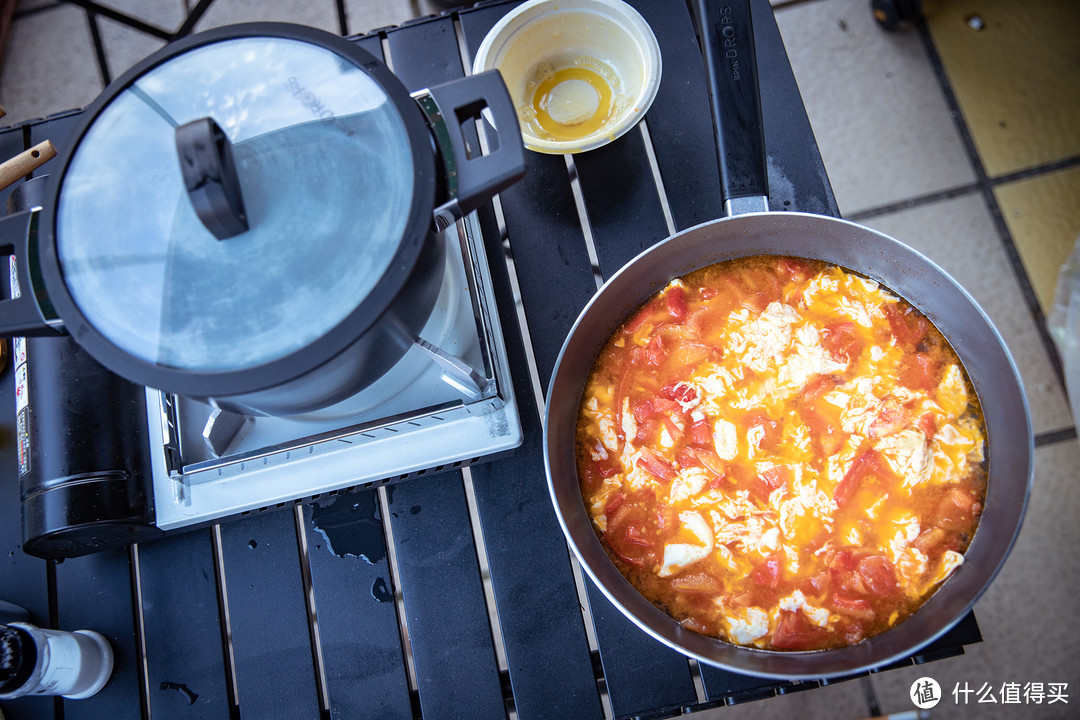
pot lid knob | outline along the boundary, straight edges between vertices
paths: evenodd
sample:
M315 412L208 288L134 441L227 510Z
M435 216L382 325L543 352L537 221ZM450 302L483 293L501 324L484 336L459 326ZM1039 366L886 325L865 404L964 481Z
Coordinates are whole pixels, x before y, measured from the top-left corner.
M185 188L196 214L206 228L220 241L248 231L248 222L230 141L217 123L209 116L175 127L175 141Z

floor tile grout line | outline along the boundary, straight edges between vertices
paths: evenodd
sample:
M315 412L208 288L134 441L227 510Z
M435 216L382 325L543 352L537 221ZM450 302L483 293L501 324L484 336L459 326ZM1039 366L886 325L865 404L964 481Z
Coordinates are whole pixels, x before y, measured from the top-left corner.
M1036 448L1044 447L1061 443L1077 439L1078 436L1076 426L1053 431L1049 431L1037 434L1034 439L1034 444Z
M858 211L844 214L845 219L858 222L896 212L937 203L980 192L979 184L971 183L960 186L922 195L915 196L884 205L873 207Z
M108 86L112 80L107 58L100 31L97 14L91 9L87 8L85 11L87 25L90 32L96 60L98 65L99 72L104 86Z
M981 192L979 182L975 182L922 195L914 196L894 202L845 214L845 218L854 221L859 221L913 208L949 200L966 195ZM1073 156L1049 163L992 178L988 178L988 182L993 189L1016 182L1027 180L1080 166L1080 156Z
M924 18L919 17L915 25L963 145L976 177L975 185L990 213L1015 278L1019 285L1026 305L1044 349L1045 354L1053 369L1062 392L1067 392L1060 354L1049 332L1044 313L994 193L994 184L986 171L942 61Z
M1080 166L1080 155L1062 158L1055 161L989 178L990 184L995 188L1007 184Z

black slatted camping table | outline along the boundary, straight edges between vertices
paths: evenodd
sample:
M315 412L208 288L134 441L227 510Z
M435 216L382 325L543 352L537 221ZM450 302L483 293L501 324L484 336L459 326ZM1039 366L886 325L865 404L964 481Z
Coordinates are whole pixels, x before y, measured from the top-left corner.
M19 488L14 438L14 384L10 362L0 380L0 599L23 606L39 626L98 630L108 637L117 653L114 675L98 696L80 702L36 697L1 703L6 719L244 718L501 718L513 710L522 720L617 717L668 717L709 707L815 688L821 683L759 680L692 663L635 628L575 569L549 499L542 456L541 391L546 387L559 349L576 316L597 288L589 242L604 276L673 232L723 215L707 90L692 19L683 2L630 0L654 28L663 54L663 82L645 122L613 144L572 158L527 153L528 176L480 212L524 429L524 444L508 458L289 507L271 509L145 544L52 563L21 552ZM771 190L771 208L837 215L838 210L768 2L753 2ZM374 32L354 40L386 61L411 90L459 77L489 28L515 4L496 1ZM0 156L9 157L47 137L60 148L79 115L74 111L0 132ZM981 640L972 615L904 665L961 653L964 645ZM312 518L332 512L339 535L363 544L363 552L332 554ZM526 332L522 332L511 276L514 267Z

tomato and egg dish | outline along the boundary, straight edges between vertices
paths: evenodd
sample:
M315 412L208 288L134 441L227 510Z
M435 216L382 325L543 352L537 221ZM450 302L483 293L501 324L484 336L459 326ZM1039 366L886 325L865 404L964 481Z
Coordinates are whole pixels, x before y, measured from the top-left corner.
M577 472L586 509L610 558L636 589L687 628L740 645L777 650L815 650L851 645L885 630L912 614L959 565L976 528L985 496L984 427L977 399L952 348L927 318L876 282L828 263L769 255L723 262L674 280L631 315L603 346L584 389L576 430Z

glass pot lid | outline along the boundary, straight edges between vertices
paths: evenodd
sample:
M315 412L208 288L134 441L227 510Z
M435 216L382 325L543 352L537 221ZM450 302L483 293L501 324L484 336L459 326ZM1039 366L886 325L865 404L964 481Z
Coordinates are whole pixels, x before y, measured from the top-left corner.
M433 158L423 125L401 111L410 98L390 72L346 40L305 28L262 24L221 29L170 46L116 83L120 88L90 107L93 116L68 157L56 188L53 224L55 262L71 304L91 330L137 363L195 373L229 373L271 364L301 352L346 323L356 328L368 321L356 314L377 314L387 277L399 273L409 248L429 229L434 189ZM221 132L219 140L235 169L243 225L219 239L203 215L183 171L177 129L206 119ZM70 329L71 317L56 303L62 320Z

